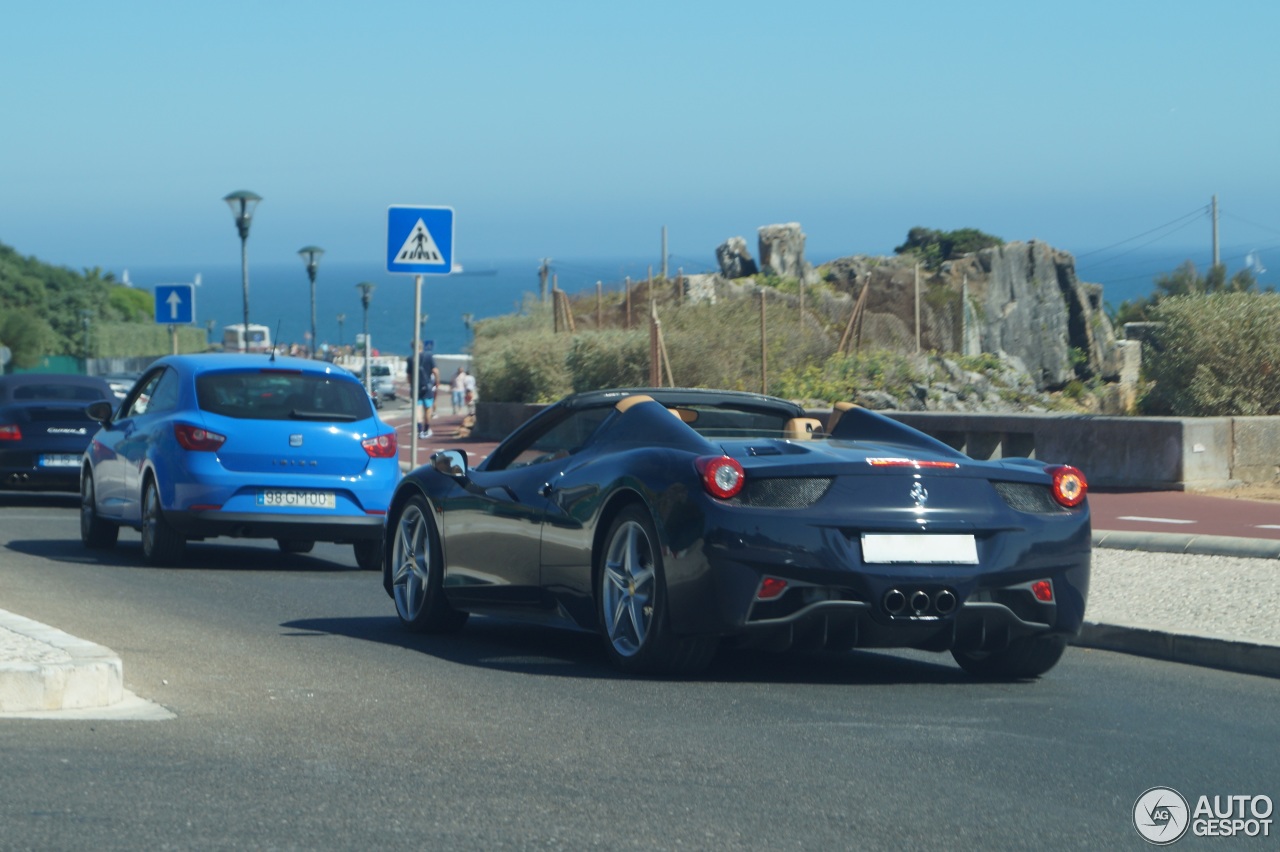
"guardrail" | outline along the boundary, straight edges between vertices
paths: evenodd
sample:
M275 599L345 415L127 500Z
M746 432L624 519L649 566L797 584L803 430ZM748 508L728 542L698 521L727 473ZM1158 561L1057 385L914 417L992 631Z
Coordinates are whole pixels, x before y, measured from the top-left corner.
M1234 417L1194 418L1032 414L977 414L938 412L883 412L978 459L1028 457L1073 464L1084 471L1092 487L1173 490L1227 487L1238 482L1280 482L1280 417ZM530 404L481 402L477 408L475 436L498 441L543 406ZM808 414L825 422L830 410L812 410Z

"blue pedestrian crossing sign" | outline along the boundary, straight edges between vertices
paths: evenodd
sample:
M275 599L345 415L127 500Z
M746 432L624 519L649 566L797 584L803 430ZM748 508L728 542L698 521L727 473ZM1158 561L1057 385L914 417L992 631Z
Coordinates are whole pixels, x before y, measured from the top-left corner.
M162 324L191 324L195 322L194 295L194 284L155 285L155 312L156 322Z
M450 274L453 265L454 213L453 208L394 205L388 209L387 249L387 271L391 273L430 274Z

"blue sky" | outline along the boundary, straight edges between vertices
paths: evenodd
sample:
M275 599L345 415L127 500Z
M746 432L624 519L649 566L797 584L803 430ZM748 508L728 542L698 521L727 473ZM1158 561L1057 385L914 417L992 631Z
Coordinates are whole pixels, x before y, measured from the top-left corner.
M1224 242L1280 247L1279 3L1255 2L894 3L658 0L598 2L134 2L6 3L0 13L6 35L0 58L0 240L24 254L75 268L239 261L239 241L223 195L244 188L264 196L249 240L250 262L295 261L297 248L318 243L335 259L382 264L388 204L442 204L457 209L457 259L657 255L664 224L673 255L711 259L716 244L769 223L799 221L813 259L890 251L912 226L979 228L1009 240L1039 239L1077 252L1121 242L1205 206L1219 195ZM1168 238L1181 245L1208 246L1209 220L1200 218Z

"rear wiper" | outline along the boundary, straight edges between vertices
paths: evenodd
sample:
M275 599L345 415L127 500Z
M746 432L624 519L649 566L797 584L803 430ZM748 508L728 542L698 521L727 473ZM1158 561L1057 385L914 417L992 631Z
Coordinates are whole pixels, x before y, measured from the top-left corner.
M353 422L359 419L356 415L306 410L293 409L290 413L290 419L312 421Z

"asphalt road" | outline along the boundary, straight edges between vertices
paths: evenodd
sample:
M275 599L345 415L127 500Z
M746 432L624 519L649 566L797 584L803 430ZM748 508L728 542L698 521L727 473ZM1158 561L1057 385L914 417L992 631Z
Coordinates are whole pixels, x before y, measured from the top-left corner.
M170 721L0 721L0 849L252 848L256 849L463 848L827 849L832 848L1146 848L1130 822L1134 801L1151 786L1168 785L1187 795L1265 794L1279 801L1278 681L1076 648L1042 681L1011 684L975 682L942 654L861 652L804 658L724 654L701 679L669 682L615 675L591 636L475 618L457 638L424 638L402 633L376 575L354 571L350 549L321 545L309 556L283 556L270 546L222 541L191 545L189 568L165 570L142 568L136 533L122 532L120 547L104 556L80 548L73 499L0 497L0 606L112 648L124 658L126 687L176 713Z

